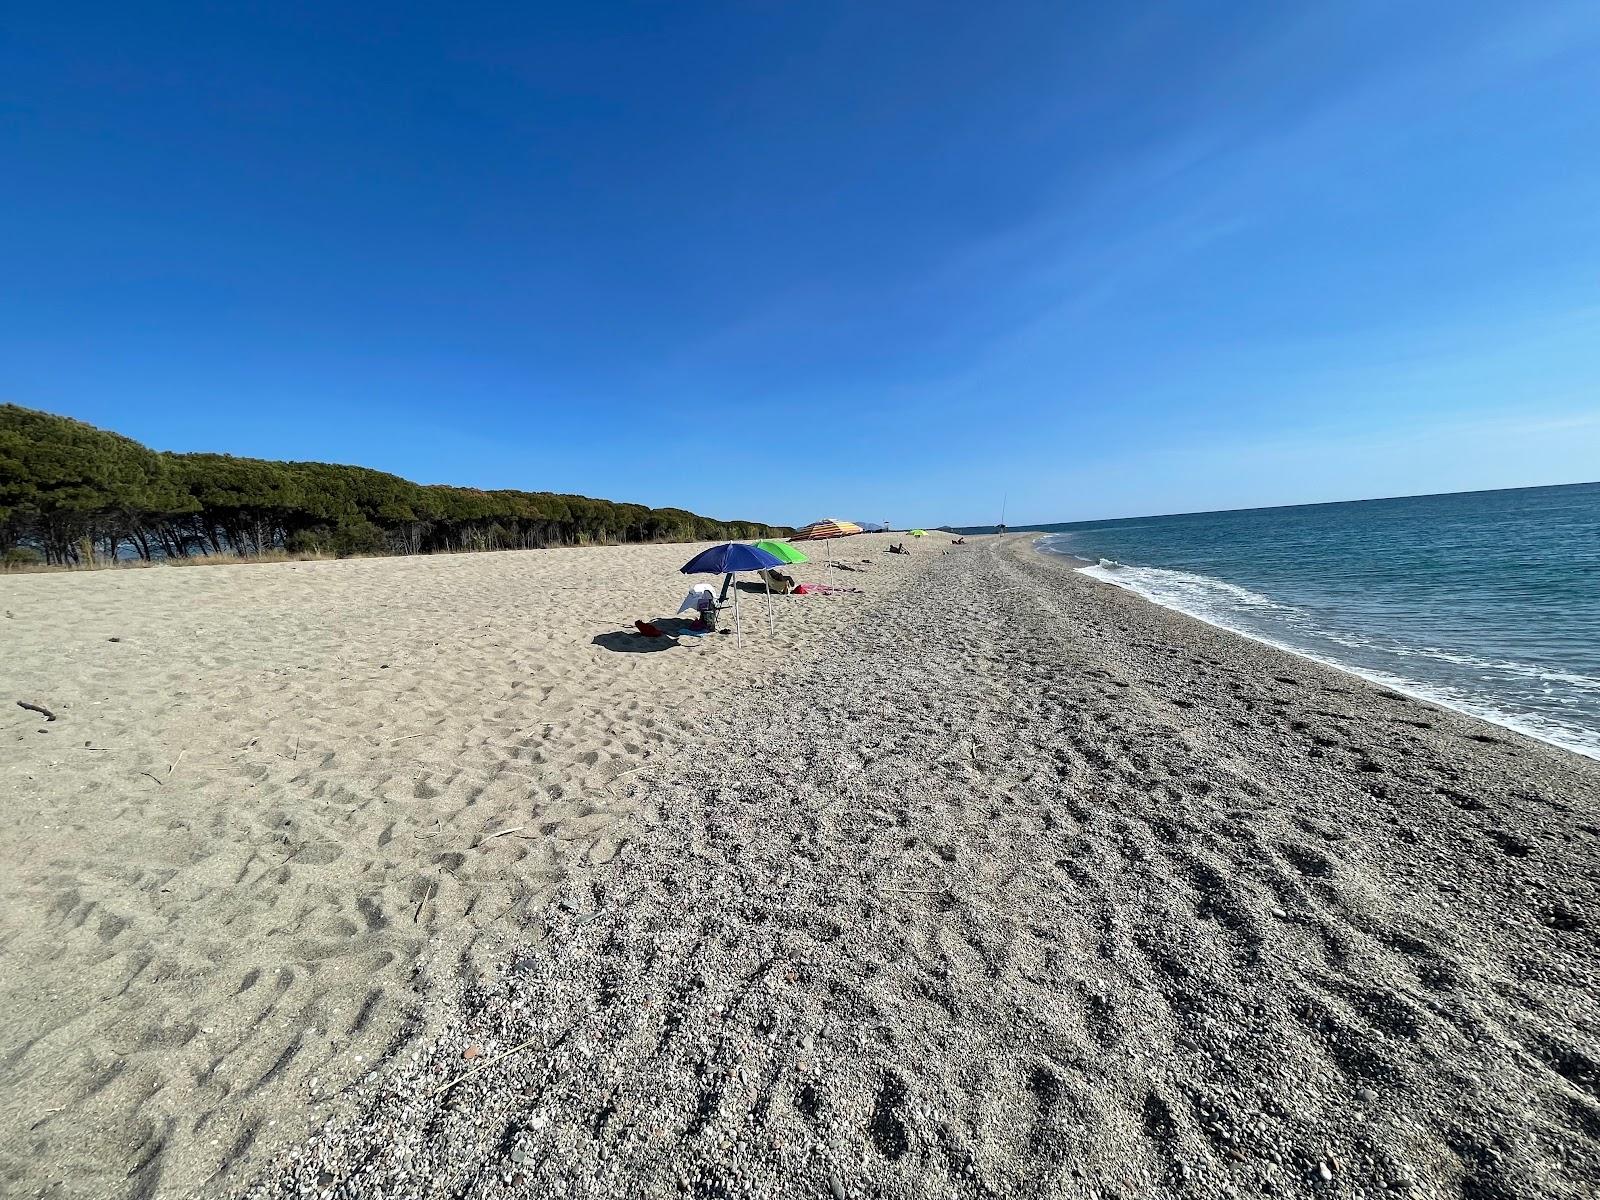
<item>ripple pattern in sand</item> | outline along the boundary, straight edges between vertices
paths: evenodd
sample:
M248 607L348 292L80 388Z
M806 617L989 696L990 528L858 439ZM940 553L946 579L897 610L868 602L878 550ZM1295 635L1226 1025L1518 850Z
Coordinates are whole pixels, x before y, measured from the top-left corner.
M316 1127L348 1091L416 1033L418 991L430 978L469 978L573 870L609 861L647 817L627 795L630 776L696 740L691 701L727 697L829 645L862 596L781 599L775 638L750 600L744 652L723 636L667 647L622 634L635 620L672 614L688 583L675 570L697 547L658 546L252 566L174 568L0 578L0 655L7 681L0 788L7 814L0 888L0 1009L6 1065L0 1085L0 1192L27 1184L57 1195L190 1195L247 1155L261 1156ZM882 592L927 562L882 555L879 540L860 539L855 572L813 568L811 576ZM43 701L60 715L53 723L11 706L16 698Z

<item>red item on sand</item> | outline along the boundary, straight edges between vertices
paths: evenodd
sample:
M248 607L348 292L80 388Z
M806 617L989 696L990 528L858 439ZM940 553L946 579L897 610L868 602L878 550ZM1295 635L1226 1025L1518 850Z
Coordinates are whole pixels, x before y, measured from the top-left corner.
M662 637L667 635L658 627L648 622L639 620L634 623L638 631L641 635L649 637Z

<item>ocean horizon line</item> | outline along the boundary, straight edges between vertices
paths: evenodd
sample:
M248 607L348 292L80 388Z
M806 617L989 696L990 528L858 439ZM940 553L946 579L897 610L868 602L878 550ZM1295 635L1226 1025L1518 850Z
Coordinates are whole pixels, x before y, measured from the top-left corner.
M1322 508L1410 500L1423 500L1454 496L1526 492L1552 489L1600 486L1600 479L1556 483L1530 484L1505 487L1460 489L1437 492L1407 493L1395 495L1204 509L1191 509L1169 512L1156 512L1115 517L1092 517L1061 521L1005 524L1006 531L1014 533L1054 531L1057 527L1157 519L1210 516L1228 513L1268 512L1289 509ZM998 522L959 525L949 523L926 527L959 534L972 534L995 530Z

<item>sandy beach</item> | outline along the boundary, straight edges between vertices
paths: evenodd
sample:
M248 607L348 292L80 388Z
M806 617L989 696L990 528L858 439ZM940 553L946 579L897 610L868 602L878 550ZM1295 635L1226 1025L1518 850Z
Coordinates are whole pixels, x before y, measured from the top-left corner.
M872 560L862 571L804 568L811 578L865 594L779 598L771 637L761 595L743 596L744 650L730 636L648 642L631 632L634 619L673 615L692 580L676 571L697 547L679 545L0 577L0 662L5 663L5 759L0 1001L0 1192L27 1195L195 1195L223 1167L253 1153L267 1158L326 1119L335 1097L406 1041L425 979L456 971L526 924L570 871L607 862L627 835L617 819L638 809L623 790L631 773L693 742L705 700L739 704L759 682L835 644L867 596L890 588L915 564L861 538L844 557ZM19 699L51 709L55 722L16 706Z
M727 636L661 649L619 631L677 608L689 546L606 548L427 558L0 577L0 651L8 687L0 1020L0 1191L18 1196L1235 1196L1587 1197L1600 1189L1600 1007L1594 969L1600 888L1600 763L1390 692L1152 605L1032 550L1029 538L915 541L898 557L874 534L832 547L856 572L808 565L799 575L862 592L778 600L775 635L749 596L742 653Z

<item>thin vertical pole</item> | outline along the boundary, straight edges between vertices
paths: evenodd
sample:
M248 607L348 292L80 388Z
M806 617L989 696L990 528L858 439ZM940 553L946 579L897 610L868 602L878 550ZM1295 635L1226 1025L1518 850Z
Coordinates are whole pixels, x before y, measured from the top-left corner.
M766 592L766 602L769 619L769 636L775 635L775 623L771 601L772 597L770 583L770 579L766 573L762 573Z

